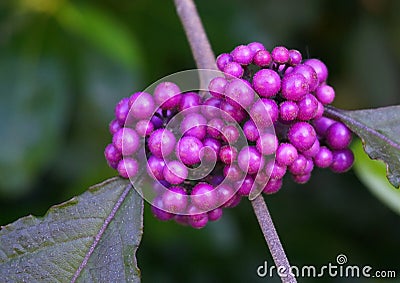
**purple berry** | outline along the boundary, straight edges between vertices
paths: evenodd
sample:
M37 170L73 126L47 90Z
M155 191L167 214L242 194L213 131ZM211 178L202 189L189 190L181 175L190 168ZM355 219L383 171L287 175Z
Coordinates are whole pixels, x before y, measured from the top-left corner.
M304 175L306 171L307 162L307 158L301 154L299 154L297 159L288 167L290 173L294 175Z
M303 151L310 149L314 143L316 139L316 133L313 127L309 123L305 122L296 122L290 127L287 135L289 140L291 144L295 146L298 150Z
M270 52L266 50L261 50L257 52L256 52L253 59L253 63L258 66L263 67L269 66L271 64L272 60L272 58Z
M210 81L208 88L211 95L216 98L220 98L224 97L225 89L228 83L226 79L222 77L216 77Z
M176 153L177 157L181 160L183 164L188 165L193 165L200 162L200 152L203 146L203 144L198 138L191 136L185 136L181 138L177 144L176 149Z
M276 47L272 50L271 55L274 62L278 64L284 64L288 62L290 58L290 55L288 49L282 46L277 46L279 47Z
M110 131L111 135L114 135L120 128L121 130L121 126L118 120L116 119L115 119L111 121L109 125L109 133Z
M333 155L331 150L324 146L322 146L318 152L314 157L314 162L316 166L322 168L326 168L330 166L332 164L333 160Z
M243 65L247 65L251 63L253 58L253 53L249 47L245 45L239 45L230 53L234 61Z
M244 69L243 68L239 63L235 62L230 62L226 64L223 70L227 79L232 79L232 77L241 78L244 73Z
M206 226L208 222L208 215L206 212L202 212L200 209L193 205L190 205L188 209L187 221L189 225L196 229L200 229Z
M129 98L122 98L117 104L115 108L115 116L121 126L122 126L125 124L127 116L129 112Z
M345 172L349 170L353 164L354 160L354 155L352 151L350 149L346 148L347 149L344 149L333 151L333 160L331 166L330 164L330 168L333 172L337 173L341 173Z
M316 89L315 94L317 98L322 104L326 105L332 103L335 97L335 93L334 88L328 85L321 85Z
M224 121L219 118L214 118L208 122L207 129L207 134L211 137L217 139L221 138L221 131L225 124Z
M115 144L108 144L105 149L104 153L105 157L108 162L113 163L119 162L119 161L122 157L122 155L120 151L113 145Z
M319 82L320 84L326 81L328 76L328 70L325 64L321 61L317 59L309 59L305 61L304 64L307 65L311 66L315 71L318 77Z
M219 153L219 157L221 161L225 164L231 164L236 160L237 156L238 153L236 148L229 145L226 145L222 146Z
M279 179L283 178L286 173L287 169L287 165L283 165L277 162L274 162L274 160L271 160L267 163L266 168L266 174L271 178L275 179Z
M149 135L153 132L154 128L154 127L153 123L148 120L141 120L136 123L135 129L139 136L144 137Z
M253 121L258 128L263 129L270 126L278 120L279 114L279 109L275 101L271 99L261 98L263 99L260 99L254 103L250 110L250 115Z
M287 143L281 143L278 147L278 148L276 152L276 160L279 164L288 166L292 164L298 157L298 153L296 148L291 144Z
M277 192L281 189L283 181L281 180L283 179L270 179L263 189L263 193L268 194L272 194Z
M298 50L292 49L293 50L289 50L289 63L291 66L295 66L301 63L302 59L302 55L301 54Z
M192 204L198 208L203 212L206 212L211 210L215 208L218 204L219 199L218 192L213 186L207 183L199 183L193 187L191 194L191 200Z
M302 64L299 65L298 65L293 69L292 73L297 73L303 75L306 79L307 82L309 86L309 90L312 92L313 91L317 88L319 83L317 74L314 69L310 66Z
M201 107L201 112L206 119L211 119L220 117L221 112L220 110L221 100L217 98L213 97L211 97L204 101L203 105Z
M296 102L290 101L284 101L279 105L280 110L279 112L281 120L286 121L292 121L296 119L299 111L299 107Z
M244 173L253 174L257 173L257 172L263 168L264 164L264 160L260 153L258 151L255 146L246 146L241 149L241 150L238 155L238 164Z
M184 212L188 204L188 198L186 192L183 187L176 186L172 187L165 191L166 192L162 195L162 199L163 207L167 211L175 214L179 214Z
M148 147L152 154L159 158L168 156L174 149L176 143L176 139L172 132L166 129L158 129L151 134L148 140Z
M295 182L299 184L304 184L308 182L311 177L311 174L306 174L302 175L292 175L292 177L294 181Z
M174 216L174 214L167 211L163 208L163 203L162 198L160 195L153 200L151 207L151 210L154 216L158 219L162 221L167 221L173 218Z
M226 53L223 53L217 57L216 63L219 70L222 71L224 70L225 66L229 63L233 61L233 59L231 55Z
M316 118L313 122L313 126L314 125L316 133L321 137L325 137L327 129L333 124L337 122L336 121L326 117L322 117L317 119Z
M348 147L351 141L352 137L351 131L344 124L340 122L336 122L329 127L326 132L326 142L331 149L343 149Z
M314 143L311 147L311 148L307 150L302 152L303 155L308 158L312 158L313 157L319 152L320 148L320 143L318 139L316 139Z
M258 51L265 50L265 48L263 44L259 42L252 42L247 45L250 49L251 51L253 57Z
M218 195L218 203L223 205L222 206L222 207L226 207L228 203L235 195L235 193L234 189L230 186L226 184L222 184L216 187L216 191Z
M309 87L308 83L306 79L302 74L296 73L291 73L289 74L284 76L282 80L282 88L281 92L283 97L288 100L298 101L302 99L309 91Z
M279 92L281 85L281 80L279 75L275 71L268 69L261 69L253 76L253 80L252 84L254 89L260 96L265 97L271 97L275 95Z
M242 182L238 181L240 182L239 190L237 192L238 195L243 196L248 196L250 193L253 187L254 181L253 177L250 175L246 175L246 176Z
M134 130L130 128L122 128L116 132L113 137L113 142L114 146L125 156L128 156L134 154L138 150L140 142L139 137L135 130Z
M226 179L231 182L235 182L239 181L242 178L243 174L243 173L239 167L235 164L231 164L229 165L225 165L224 169L223 170L223 174Z
M258 129L254 122L251 120L247 120L249 121L246 121L243 127L243 131L245 135L246 138L250 141L256 141L259 137L260 134Z
M168 182L173 185L181 184L187 177L188 175L188 171L187 167L180 162L175 160L168 162L165 167L164 165L163 173L164 179Z
M246 108L250 106L253 103L255 94L249 83L243 80L237 79L230 82L229 83L226 87L225 92L225 96L239 104L241 107Z
M120 176L124 178L132 178L136 177L137 174L139 169L137 161L134 159L129 157L125 157L119 161L117 169Z
M311 94L306 94L298 103L299 110L297 118L300 120L305 121L310 120L314 118L317 112L318 108L318 102L316 98Z
M183 114L186 115L191 114L189 113L194 113L198 111L199 107L195 107L200 105L200 97L197 93L193 92L189 92L182 95L179 106L179 111L182 112L183 110Z
M164 176L163 172L165 165L165 161L161 158L159 158L153 155L151 155L147 161L147 170L149 175L158 180L164 180Z
M215 221L219 220L222 216L223 214L223 212L222 208L216 208L212 210L207 213L208 215L208 220L211 221Z
M222 140L230 144L233 144L237 142L240 134L239 131L235 125L229 124L230 125L225 125L222 129Z
M171 109L178 106L180 102L182 94L180 88L175 84L171 82L163 82L158 85L157 86L154 91L154 98L156 105L162 108L163 109Z
M256 143L256 147L259 152L264 155L269 155L275 153L278 147L278 140L275 134L265 133L258 138Z
M201 140L205 137L206 133L207 126L207 122L206 117L205 119L203 115L196 113L191 113L186 116L183 120L180 127L181 133L185 135L186 136L192 136L197 138Z
M324 107L322 103L318 100L317 102L318 102L317 110L313 119L318 119L322 117L324 113Z
M222 118L228 121L232 121L233 118L236 122L241 123L246 117L246 113L243 108L238 108L232 105L226 101L222 101L220 105L220 111Z
M203 141L203 147L201 151L201 158L208 162L212 162L217 161L217 160L221 146L221 142L217 139L211 138L205 138Z
M144 92L139 92L141 93L136 93L131 96L129 100L130 115L136 119L146 119L150 117L153 113L155 109L155 103L153 97L153 96L148 93Z

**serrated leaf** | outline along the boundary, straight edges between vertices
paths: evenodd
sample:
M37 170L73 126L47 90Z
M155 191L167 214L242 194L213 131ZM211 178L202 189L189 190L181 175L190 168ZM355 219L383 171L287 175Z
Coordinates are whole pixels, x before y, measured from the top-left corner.
M352 144L352 149L355 155L356 159L354 166L354 171L362 183L379 199L394 211L400 215L400 191L393 188L393 187L384 176L385 170L385 165L381 161L373 160L369 159L367 155L363 150L361 142L359 141Z
M0 277L2 282L140 282L140 272L137 266L135 254L141 239L143 228L143 200L128 181L118 178L114 178L90 188L85 193L66 202L52 207L43 218L28 216L20 219L0 229Z
M383 160L387 165L387 177L392 185L398 189L400 185L400 105L392 106L373 109L359 110L349 111L337 109L333 107L326 107L325 112L330 117L341 120L345 124L362 139L364 145L364 149L371 159Z

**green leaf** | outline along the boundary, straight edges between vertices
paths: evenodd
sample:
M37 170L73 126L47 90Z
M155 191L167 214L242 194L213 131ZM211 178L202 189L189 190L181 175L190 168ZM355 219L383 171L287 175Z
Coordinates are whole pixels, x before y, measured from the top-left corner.
M329 117L340 120L344 123L355 133L362 139L364 145L364 149L371 159L383 160L387 165L387 177L392 185L398 189L400 185L400 105L396 106L392 106L373 109L359 110L349 111L337 109L333 107L326 107L325 112Z
M363 150L361 142L357 141L352 144L352 149L356 157L356 161L353 168L356 174L359 178L370 191L379 199L394 211L400 215L400 191L393 188L393 187L384 176L385 170L385 166L382 162L374 160L369 159L365 152Z
M129 181L118 178L114 178L90 188L87 192L64 203L52 207L43 218L28 216L4 227L0 231L0 277L2 282L140 282L140 272L137 266L135 254L140 242L143 230L143 200L133 188Z

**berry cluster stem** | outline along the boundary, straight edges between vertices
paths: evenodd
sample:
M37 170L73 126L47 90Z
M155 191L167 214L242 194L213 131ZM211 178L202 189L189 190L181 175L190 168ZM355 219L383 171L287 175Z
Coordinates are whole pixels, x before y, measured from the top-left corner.
M296 278L290 273L290 265L283 248L269 212L265 201L261 194L253 200L251 202L258 221L274 261L276 267L281 269L283 269L279 272L285 275L281 277L282 282L287 283L293 283L297 282Z
M215 61L215 57L209 42L205 31L200 18L197 12L195 4L192 0L174 0L177 12L183 26L192 51L198 69L217 69Z

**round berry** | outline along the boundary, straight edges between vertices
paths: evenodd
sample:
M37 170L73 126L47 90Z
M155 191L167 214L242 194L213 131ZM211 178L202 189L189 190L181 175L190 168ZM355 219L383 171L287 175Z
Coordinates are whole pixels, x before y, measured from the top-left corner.
M122 157L122 155L120 151L113 145L115 144L108 144L105 149L104 152L105 157L108 162L112 163L119 162L119 161Z
M221 137L221 131L225 124L223 120L219 118L215 118L211 120L210 120L207 125L207 134L211 137L216 139L220 139Z
M314 157L314 162L316 166L322 168L326 168L330 166L332 164L333 160L333 155L331 150L324 146L322 146L318 152Z
M270 126L278 120L279 114L279 109L276 102L274 100L270 99L263 98L261 99L260 99L254 103L250 110L250 115L253 121L258 128L263 129Z
M181 91L179 87L175 84L171 82L163 82L158 85L157 86L154 91L154 98L156 105L162 108L163 109L171 109L178 106L180 102L181 98Z
M330 86L325 84L320 86L316 89L315 94L317 98L322 104L326 105L332 103L335 97L335 92L333 88L333 87Z
M253 187L254 181L253 177L250 176L252 175L246 175L246 176L243 181L244 182L240 182L239 190L237 192L238 195L243 196L248 196L250 193Z
M170 187L162 196L162 200L163 206L166 210L167 211L176 214L183 213L185 210L188 204L188 200L186 192L183 187L175 186L174 187Z
M128 156L133 154L136 153L139 147L140 142L139 137L135 130L134 130L130 128L122 128L116 132L113 137L113 143L114 145L124 156Z
M188 171L187 167L180 162L175 160L168 162L165 167L164 165L163 173L164 179L168 182L173 185L176 185L181 183L186 179L188 175Z
M320 148L320 143L318 139L316 139L314 143L311 147L311 148L307 150L302 152L303 155L308 158L312 158L313 157L319 152Z
M305 61L304 64L307 65L311 66L315 71L317 75L318 79L318 80L320 84L326 81L328 76L328 70L325 64L321 61L317 59L309 59Z
M231 182L236 182L240 180L242 178L243 174L243 173L239 167L235 164L229 164L231 165L226 165L223 170L223 174L226 179Z
M247 45L249 47L252 54L253 57L258 51L265 50L265 48L263 44L259 42L252 42Z
M340 122L336 122L329 127L326 132L326 142L331 149L343 149L349 146L350 142L351 142L352 136L351 131L344 124Z
M159 158L153 155L151 155L147 161L147 170L149 175L158 180L164 180L164 176L163 172L165 165L165 161L161 158Z
M235 196L235 192L233 188L230 186L226 184L222 184L216 187L216 193L217 191L219 201L217 202L220 204L222 204L222 207L227 207L232 198Z
M153 123L148 120L141 120L136 123L135 129L139 136L144 137L149 135L153 132L154 128L154 127Z
M179 106L179 111L183 112L184 115L188 115L188 114L197 112L199 108L198 106L200 105L200 97L197 93L193 92L189 92L182 95Z
M247 65L251 63L253 58L253 53L249 47L245 45L238 45L231 53L231 55L234 61L243 65Z
M299 102L298 100L298 107L299 109L297 118L300 120L305 121L310 120L314 118L317 112L318 108L318 102L314 95L310 94L306 94Z
M201 112L206 119L211 119L220 117L221 112L220 110L221 100L217 98L213 97L206 99L203 103L201 107Z
M233 57L230 54L224 53L217 57L216 63L219 70L222 71L224 70L225 66L229 63L233 61Z
M223 214L223 212L222 208L216 208L212 210L207 213L208 215L208 220L211 221L215 221L219 220L222 216Z
M332 171L337 173L341 173L345 172L349 170L353 164L354 160L354 156L353 152L349 149L345 148L347 149L344 149L333 151L333 159L332 163L330 167Z
M116 119L115 119L111 121L109 125L109 133L110 131L111 135L114 135L120 128L121 130L121 126L118 120Z
M129 98L122 98L117 104L115 108L115 116L121 126L122 126L125 124L127 116L129 112Z
M313 127L309 123L305 122L296 122L290 127L287 135L289 140L291 144L295 146L298 150L303 151L310 149L314 143L316 139L316 133Z
M253 142L257 140L259 138L260 134L258 129L254 122L251 120L247 120L243 126L243 131L245 136L248 140Z
M202 159L204 158L205 161L212 162L216 161L218 157L221 146L221 142L217 139L211 138L205 138L203 141L203 147L201 150L201 154L200 154Z
M225 164L230 164L232 163L236 160L237 156L238 153L236 148L229 145L225 145L223 146L222 146L219 152L219 157L221 161Z
M216 77L210 81L208 88L211 95L216 98L222 98L224 95L225 89L228 83L226 79L222 77Z
M289 74L284 76L282 80L282 88L281 92L283 97L288 100L298 101L302 99L309 91L309 87L308 83L306 79L302 74L296 73L291 73Z
M185 135L186 136L192 136L197 138L201 140L205 137L206 133L207 125L207 121L203 115L196 113L191 113L186 116L183 120L180 127L181 133Z
M207 183L199 183L193 187L191 194L191 200L192 204L204 212L210 211L210 210L215 208L218 204L219 199L218 192L213 186Z
M180 158L182 163L186 165L192 165L196 164L200 162L200 152L203 146L203 144L198 138L191 136L185 136L181 138L177 144L176 149L176 155Z
M301 154L299 154L297 159L288 167L290 173L294 175L304 175L306 171L307 162L307 158Z
M301 63L302 59L302 55L301 54L298 50L292 49L293 50L289 50L289 63L291 66L295 66Z
M264 155L269 155L275 153L278 147L278 140L275 134L265 133L258 138L256 143L256 147L259 152Z
M336 121L326 117L322 117L317 119L316 118L313 122L313 126L314 125L316 133L321 137L325 137L327 129L333 124L337 122Z
M298 153L296 148L291 144L287 143L281 143L278 147L278 148L276 152L276 160L279 164L288 166L292 164L298 157Z
M310 179L311 178L311 174L305 174L303 175L292 175L292 177L294 181L295 182L299 184L303 184L307 183Z
M148 147L151 153L157 157L161 158L162 157L168 156L174 149L176 143L176 139L172 132L166 129L157 129L157 130L153 132L150 136L148 140Z
M162 198L160 195L153 200L151 207L151 210L154 216L158 219L162 221L167 221L173 218L174 216L174 214L167 211L163 208L163 203Z
M125 157L119 161L117 169L120 176L124 178L133 178L137 175L139 168L137 161L134 159L129 157Z
M237 79L230 82L226 87L225 92L225 96L233 100L241 106L241 107L246 108L250 106L253 103L254 99L254 92L249 83L243 80L241 80Z
M148 93L144 92L139 92L141 93L136 93L131 96L129 100L130 114L133 117L140 120L141 119L146 119L150 117L153 113L155 109L155 103L153 97L153 96Z
M240 134L238 129L235 125L229 124L230 125L225 125L222 129L222 139L226 142L230 144L233 144L237 142Z
M267 163L266 168L266 174L271 178L275 179L279 179L283 178L286 173L287 169L287 165L283 165L277 162L274 162L274 160L271 160Z
M208 215L206 212L202 212L200 209L193 205L190 205L187 211L188 215L185 218L187 219L187 223L192 227L196 229L200 229L206 226L208 222Z
M253 63L258 66L263 67L269 66L271 64L272 60L272 58L270 52L266 50L261 50L257 52L256 52L253 59Z
M223 119L230 121L233 119L237 122L240 123L246 118L246 113L242 107L238 108L234 106L226 101L222 101L220 105L221 115Z
M241 149L241 150L238 155L238 164L240 168L244 173L253 174L257 173L257 172L263 168L264 164L264 160L259 151L253 146L246 146Z
M279 106L279 115L282 121L292 121L296 119L299 111L299 107L296 102L290 101L283 101Z
M228 63L227 63L223 70L223 71L225 74L226 78L231 79L233 78L231 77L241 78L244 73L244 69L243 68L239 63L235 62L230 62Z
M263 193L268 194L272 194L278 192L281 188L283 183L282 179L269 179L268 183L265 186L263 190Z
M275 95L279 92L281 85L281 81L280 77L277 72L274 71L269 69L261 69L254 75L252 84L254 89L260 96L265 97L271 97Z
M290 58L290 57L288 49L282 46L277 46L279 47L276 47L272 50L271 55L274 62L278 64L284 64L288 62Z
M292 73L297 73L303 75L306 79L307 82L309 86L309 91L314 91L317 87L319 83L317 74L314 69L310 66L302 64L299 64L301 65L297 65L293 70Z

